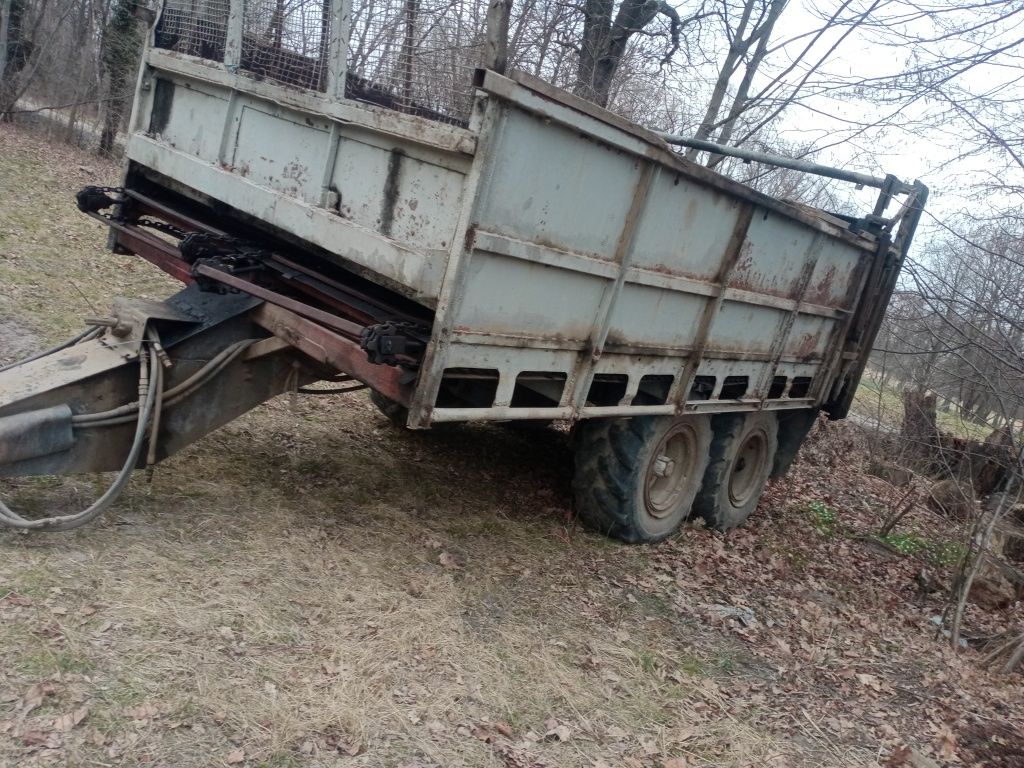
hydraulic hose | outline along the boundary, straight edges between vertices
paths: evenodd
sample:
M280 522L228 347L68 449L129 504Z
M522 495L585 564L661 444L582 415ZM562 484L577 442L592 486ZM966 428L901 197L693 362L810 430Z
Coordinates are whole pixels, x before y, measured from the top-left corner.
M136 466L146 441L146 431L153 415L156 403L162 399L161 385L162 373L156 345L150 343L146 354L140 354L139 359L140 370L137 426L130 451L124 465L107 491L87 508L77 513L37 519L27 519L12 510L0 500L0 522L10 527L22 530L54 532L71 530L89 523L109 508L123 490Z
M163 393L161 407L173 405L191 394L210 380L245 351L256 340L244 340L228 346L187 379ZM133 421L139 409L139 403L130 403L107 411L75 415L72 420L73 426L77 429L112 426Z
M0 373L7 371L70 347L82 342L96 337L102 332L102 328L98 326L90 326L89 328L73 337L55 346L26 358L10 364L0 367Z

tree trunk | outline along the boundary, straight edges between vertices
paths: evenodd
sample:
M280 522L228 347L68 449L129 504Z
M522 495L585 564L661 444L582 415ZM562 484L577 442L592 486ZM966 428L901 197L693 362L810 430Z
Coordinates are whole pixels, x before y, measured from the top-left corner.
M773 0L767 20L755 31L751 38L757 37L757 46L753 55L746 64L743 76L728 115L722 123L717 139L717 144L728 145L732 138L738 119L748 108L750 86L768 51L768 45L776 23L787 4L787 0ZM713 168L725 157L717 154L709 159L708 166Z
M12 0L3 0L0 3L0 83L4 82L6 73L8 53L8 42L10 34L10 23L12 7Z
M575 94L587 100L600 103L597 85L599 63L603 58L611 28L611 20L614 4L613 0L586 0L584 7L584 27L581 42Z

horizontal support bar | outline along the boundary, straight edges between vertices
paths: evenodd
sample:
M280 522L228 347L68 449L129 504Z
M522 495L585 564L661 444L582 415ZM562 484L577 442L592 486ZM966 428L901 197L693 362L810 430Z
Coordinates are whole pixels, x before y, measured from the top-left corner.
M790 169L849 182L859 185L881 189L887 185L887 178L832 167L808 161L717 144L712 142L684 137L684 136L654 130L654 133L667 143L707 152ZM898 183L898 191L910 191L906 185Z
M204 264L200 264L195 267L195 273L288 310L296 314L316 321L346 335L358 338L363 330L362 326L293 299Z
M474 240L476 250L609 280L615 279L619 270L615 263L574 252L519 240L487 231L478 230ZM662 289L694 296L716 297L720 289L715 282L633 266L626 269L625 284ZM842 308L797 301L793 299L732 287L725 287L724 300L833 319L844 319L850 312Z
M625 417L659 415L675 415L678 411L673 404L638 406L589 406L582 408L575 417L573 407L535 407L523 408L503 407L481 408L435 408L431 413L431 423L471 421L556 420L565 420L608 417ZM808 397L767 401L763 406L760 400L738 401L688 401L683 412L688 413L750 412L761 410L787 410L806 409L814 407L814 401Z
M223 64L180 53L151 47L147 55L147 64L155 69L251 95L282 106L373 131L379 131L409 142L465 155L473 155L476 148L476 136L466 129L391 110L346 99L329 98L318 92L278 84L246 75L244 71L230 72Z
M285 308L267 303L253 310L251 318L254 322L316 361L347 374L378 391L385 396L399 403L408 404L410 396L409 389L401 384L402 369L390 366L371 364L359 344L319 324Z

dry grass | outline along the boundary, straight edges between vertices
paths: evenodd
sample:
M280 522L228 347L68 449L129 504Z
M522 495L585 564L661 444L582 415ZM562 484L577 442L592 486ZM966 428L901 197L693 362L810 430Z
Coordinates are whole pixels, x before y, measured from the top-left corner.
M80 701L90 706L87 721L63 742L74 763L218 765L239 746L253 765L505 765L500 754L472 733L487 721L508 724L516 751L551 765L591 765L601 756L612 765L628 753L659 757L686 752L701 765L769 765L776 756L803 752L730 714L714 680L763 670L736 671L734 657L746 654L723 638L718 648L701 648L700 631L680 624L668 604L624 598L614 581L642 566L643 555L588 536L568 536L561 522L561 437L541 449L496 430L456 430L442 437L401 435L365 404L331 399L289 410L273 403L160 467L151 488L138 481L113 516L85 531L61 538L4 535L0 580L18 600L6 609L0 644L5 673L0 688L14 696L43 680L57 681L56 709L30 713L44 721ZM569 741L543 740L553 718L571 728ZM510 467L496 470L477 456L500 454ZM28 484L16 489L22 498L54 493ZM140 723L136 713L150 704L154 711Z
M831 717L845 708L849 691L823 689L812 662L794 667L771 659L744 634L706 620L707 604L723 600L753 601L770 615L776 595L744 553L724 549L720 538L699 529L660 549L626 548L580 531L569 522L569 450L562 434L523 435L492 427L464 427L416 436L394 429L361 397L269 403L158 467L151 486L139 475L111 515L75 534L27 537L0 531L0 765L297 766L662 766L683 755L691 766L866 766L880 755L878 724L860 720L842 732L824 722L823 694ZM111 179L115 172L89 156L42 146L23 132L0 124L1 314L27 319L30 332L50 342L75 328L73 319L116 292L166 293L167 282L137 261L103 252L101 230L75 212L70 196L81 182L78 166L92 167L94 178ZM103 478L34 479L0 482L4 497L30 507L79 504L96 490ZM794 539L765 539L778 562L815 556L798 552L812 528L805 526ZM718 562L734 571L719 595L695 587ZM60 716L88 710L73 728ZM887 740L916 737L910 726Z

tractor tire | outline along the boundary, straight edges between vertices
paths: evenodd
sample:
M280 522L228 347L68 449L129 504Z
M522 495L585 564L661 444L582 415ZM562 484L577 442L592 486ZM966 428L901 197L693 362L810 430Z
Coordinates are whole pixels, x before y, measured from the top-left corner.
M370 392L370 400L384 416L396 426L402 428L406 428L408 419L409 412L407 408L399 403L388 398L376 391L371 389Z
M711 528L724 531L743 525L754 510L772 472L778 441L778 418L771 412L721 414L712 420L713 434L709 459L701 489L694 502L694 511L700 514Z
M710 418L701 414L683 417L662 417L646 416L621 419L597 419L579 424L576 429L575 471L573 486L578 516L588 528L630 543L653 543L671 536L688 516L705 472L712 435Z

